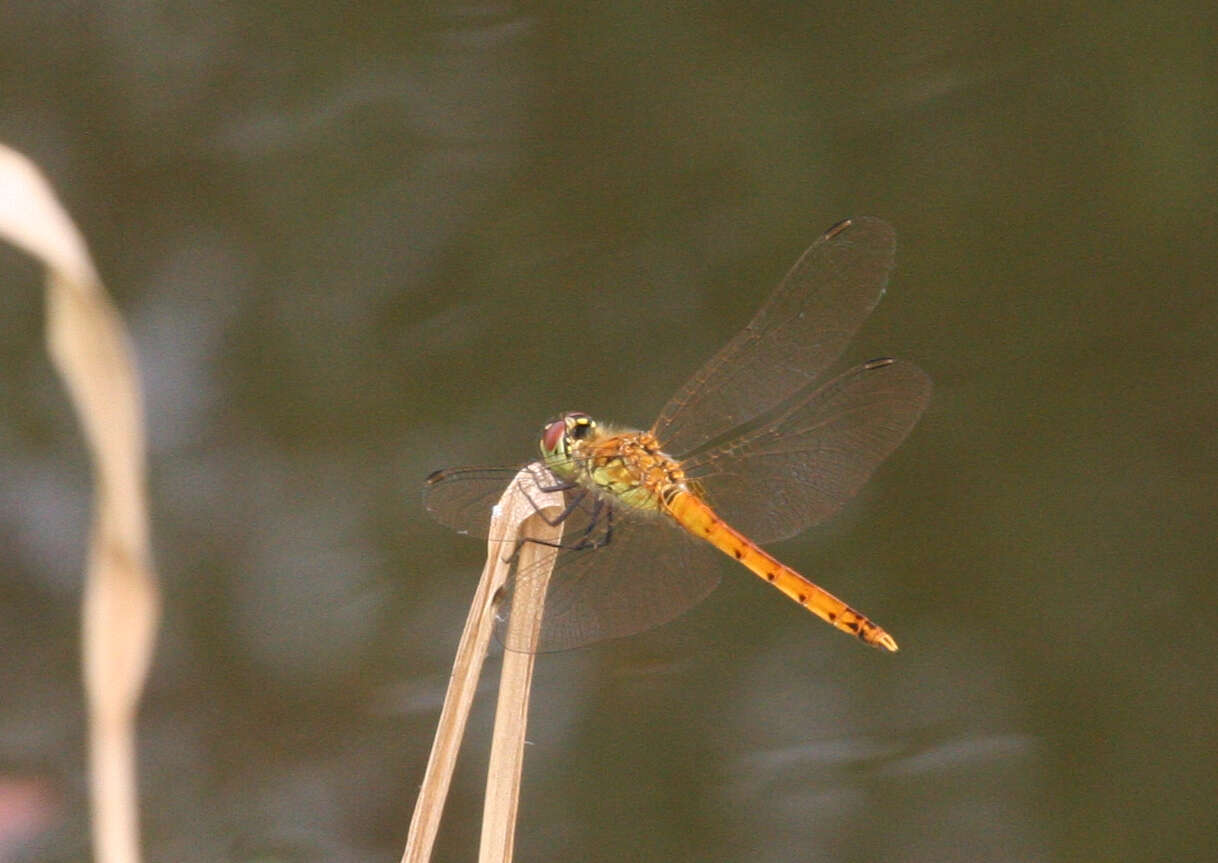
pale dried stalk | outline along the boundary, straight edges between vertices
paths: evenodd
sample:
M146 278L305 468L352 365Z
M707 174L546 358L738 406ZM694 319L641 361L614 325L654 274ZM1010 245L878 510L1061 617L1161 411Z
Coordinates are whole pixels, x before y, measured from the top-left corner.
M24 157L0 144L0 235L42 260L47 269L47 337L49 352L65 383L84 430L93 465L95 492L82 621L84 677L89 709L90 784L94 849L99 863L137 863L139 856L134 719L151 656L159 612L159 598L148 543L141 404L133 354L122 322L104 290L81 237L40 172Z
M434 742L412 819L402 863L426 863L430 858L470 709L495 622L495 608L499 592L506 581L511 565L505 558L515 546L517 538L524 535L546 538L545 531L553 531L556 538L561 536L561 527L553 528L538 516L539 511L552 517L562 511L563 503L562 492L543 492L536 488L534 472L526 467L512 481L497 505L490 526L487 561L477 588L458 647ZM531 543L521 549L521 555L532 554Z
M522 771L528 710L535 656L539 641L546 591L558 548L530 542L521 549L516 566L533 574L530 578L518 580L512 598L508 642L521 649L505 650L488 769L479 863L507 863L512 859ZM561 538L563 525L551 526L537 515L526 523L530 535L557 543Z

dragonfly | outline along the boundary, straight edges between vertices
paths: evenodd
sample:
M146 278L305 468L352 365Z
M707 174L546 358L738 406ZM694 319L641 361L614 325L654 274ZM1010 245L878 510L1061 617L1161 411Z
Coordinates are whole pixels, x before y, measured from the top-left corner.
M539 641L514 645L506 623L515 589L527 579L541 577L535 568L515 572L503 590L497 633L507 649L555 651L638 633L669 621L703 599L718 584L719 554L725 554L816 616L869 645L896 652L896 640L872 620L765 551L761 546L796 535L836 513L909 433L931 399L931 379L913 363L887 357L870 360L829 378L825 375L881 299L895 260L895 232L886 222L862 216L835 224L808 248L748 324L676 391L647 432L618 427L573 410L544 424L538 444L541 457L528 465L529 488L562 492L562 536L546 590ZM521 470L517 467L436 470L425 482L425 503L439 522L466 534L486 537L493 505Z

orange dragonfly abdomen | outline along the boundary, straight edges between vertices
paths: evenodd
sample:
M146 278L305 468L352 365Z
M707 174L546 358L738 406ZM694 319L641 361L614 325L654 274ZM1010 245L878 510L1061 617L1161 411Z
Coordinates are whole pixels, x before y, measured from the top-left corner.
M663 509L688 532L701 537L775 587L787 596L833 626L871 645L896 652L898 645L889 634L865 616L778 560L720 518L704 500L689 491L677 488L661 496Z

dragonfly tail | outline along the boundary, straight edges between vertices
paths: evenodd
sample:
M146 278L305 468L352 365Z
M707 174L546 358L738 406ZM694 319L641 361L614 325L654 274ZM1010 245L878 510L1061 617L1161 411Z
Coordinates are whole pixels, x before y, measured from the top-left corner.
M718 517L706 503L686 490L666 496L666 509L671 516L688 531L703 538L790 598L836 628L854 636L867 644L894 652L898 650L897 642L884 630L864 615L782 563Z

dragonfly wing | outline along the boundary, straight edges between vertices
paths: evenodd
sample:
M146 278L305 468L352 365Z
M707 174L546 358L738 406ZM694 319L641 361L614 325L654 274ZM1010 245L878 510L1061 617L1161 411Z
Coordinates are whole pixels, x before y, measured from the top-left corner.
M895 236L892 227L880 220L864 216L838 224L816 241L802 256L744 330L712 357L668 402L652 430L668 452L689 453L785 401L817 378L839 355L880 299L894 264Z
M921 369L907 362L885 359L862 364L795 399L790 407L770 422L684 461L685 475L701 484L708 502L727 522L760 544L793 536L833 514L860 489L878 465L902 442L929 402L932 382Z
M435 471L425 481L424 502L429 512L438 522L461 533L486 539L494 508L509 486L520 475L520 467L467 467ZM533 482L520 484L520 490L531 499L538 497L538 489L563 489L567 508L561 515L564 525L564 544L585 544L584 536L594 529L599 516L597 496L577 487L567 487L540 463L535 462L528 466Z
M704 598L718 584L718 554L713 547L686 534L661 515L627 511L605 498L594 527L584 531L585 543L572 543L568 529L547 587L537 652L552 652L635 634L668 622ZM526 645L514 643L507 622L516 590L522 581L545 576L544 565L513 574L505 590L497 633L506 648L516 650L528 649Z
M495 468L468 467L434 471L424 483L424 504L430 515L438 522L460 533L482 538L487 537L493 507L502 496L519 468Z

